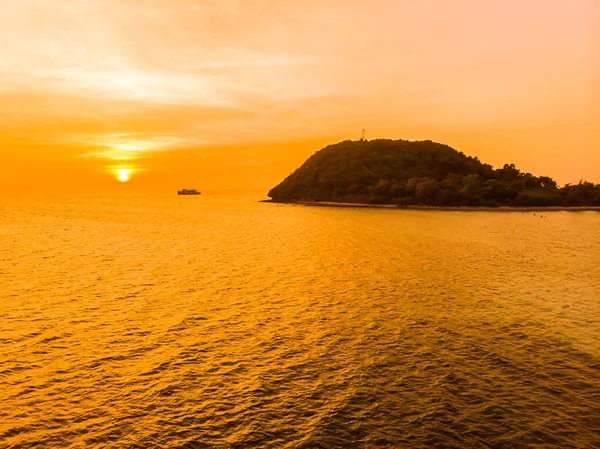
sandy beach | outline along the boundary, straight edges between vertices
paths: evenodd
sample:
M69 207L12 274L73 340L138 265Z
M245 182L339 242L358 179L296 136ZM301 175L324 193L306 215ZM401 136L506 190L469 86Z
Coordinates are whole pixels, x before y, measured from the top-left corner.
M565 211L575 212L588 211L596 211L600 212L600 206L575 206L569 207L559 206L537 207L512 207L508 206L490 207L467 207L469 206L459 207L423 206L413 205L399 207L392 204L372 204L350 203L324 202L311 202L307 201L291 202L278 202L271 200L264 200L260 202L293 205L297 205L315 207L335 207L358 208L370 208L389 209L437 211L450 211L473 212L479 211L494 212L542 212Z

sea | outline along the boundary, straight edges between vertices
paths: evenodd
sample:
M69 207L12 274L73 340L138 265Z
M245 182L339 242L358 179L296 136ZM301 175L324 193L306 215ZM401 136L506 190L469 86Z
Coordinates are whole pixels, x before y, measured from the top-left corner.
M313 207L260 203L256 198L227 196L173 196L150 198L0 199L0 448L600 448L600 212L477 212Z

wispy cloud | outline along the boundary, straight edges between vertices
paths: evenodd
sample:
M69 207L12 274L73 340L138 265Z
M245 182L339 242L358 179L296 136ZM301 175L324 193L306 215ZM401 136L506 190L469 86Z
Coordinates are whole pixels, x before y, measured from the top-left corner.
M124 133L117 134L87 135L71 138L70 143L74 145L79 145L88 150L80 156L85 157L94 157L119 161L127 161L139 159L147 156L153 152L166 151L176 149L183 149L191 146L198 147L204 143L197 139L183 138L175 136L149 136L141 134L130 134Z

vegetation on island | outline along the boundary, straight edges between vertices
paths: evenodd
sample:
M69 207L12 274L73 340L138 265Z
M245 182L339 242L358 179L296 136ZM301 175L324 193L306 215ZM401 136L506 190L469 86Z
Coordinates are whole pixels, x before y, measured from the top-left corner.
M312 155L306 162L267 194L274 202L336 202L345 203L415 205L450 207L461 206L476 206L491 207L600 206L600 184L582 181L574 185L568 184L560 188L553 179L547 176L539 177L519 171L513 163L497 169L448 146L430 141L378 140L345 141L328 146Z

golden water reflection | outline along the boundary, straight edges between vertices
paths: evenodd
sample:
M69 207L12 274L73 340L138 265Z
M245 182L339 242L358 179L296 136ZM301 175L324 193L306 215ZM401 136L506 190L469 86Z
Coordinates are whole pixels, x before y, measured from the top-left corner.
M527 212L469 212L309 207L267 204L241 198L204 195L190 202L173 195L155 198L144 193L135 197L12 201L0 196L0 232L4 241L0 251L0 448L189 447L408 447L507 447L600 448L599 372L600 312L600 214L593 212L549 212L546 220ZM138 169L144 167L114 163L114 169Z

